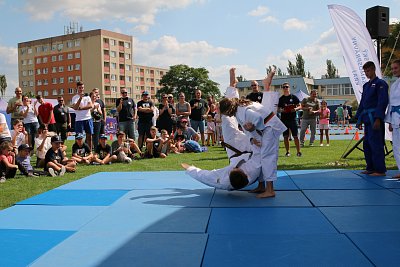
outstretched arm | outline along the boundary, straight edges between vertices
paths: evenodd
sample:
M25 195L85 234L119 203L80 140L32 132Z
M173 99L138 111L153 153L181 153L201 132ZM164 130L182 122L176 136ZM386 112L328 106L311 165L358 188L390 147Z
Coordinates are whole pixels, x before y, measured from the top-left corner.
M263 80L264 91L270 91L270 87L272 82L272 80L276 72L276 71L274 68L272 71L268 73L267 77Z
M232 68L229 70L230 78L230 86L232 87L236 87L236 85L238 81L237 81L235 72L236 68Z

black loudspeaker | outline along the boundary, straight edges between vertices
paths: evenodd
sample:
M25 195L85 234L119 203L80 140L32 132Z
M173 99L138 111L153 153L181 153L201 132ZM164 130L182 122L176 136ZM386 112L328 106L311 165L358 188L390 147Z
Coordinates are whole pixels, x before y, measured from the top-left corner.
M378 39L385 38L389 37L389 8L387 7L380 6L376 6L370 8L366 10L366 26L370 34L372 39Z

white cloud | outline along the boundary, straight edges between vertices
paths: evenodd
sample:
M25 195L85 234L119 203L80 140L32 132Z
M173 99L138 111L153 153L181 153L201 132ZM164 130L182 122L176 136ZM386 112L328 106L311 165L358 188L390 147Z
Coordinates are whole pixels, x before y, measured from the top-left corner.
M4 46L0 44L0 66L2 66L0 73L5 75L7 80L7 88L4 97L6 99L10 98L13 96L13 92L14 88L18 86L18 73L17 69L18 59L18 51L16 47L10 47Z
M301 30L303 31L308 29L308 25L307 22L302 21L296 18L290 18L285 21L283 25L284 30Z
M138 25L133 28L133 31L137 33L147 33L149 29L149 25L141 24L142 25Z
M268 13L269 13L269 8L265 6L258 6L257 8L249 12L248 13L249 16L253 16L257 17L262 16Z
M277 24L279 22L277 18L272 16L268 16L266 17L265 17L261 19L260 18L260 22L265 23L273 23Z
M24 8L25 12L29 13L32 19L48 21L54 17L60 15L73 20L84 20L84 19L93 21L108 20L118 20L130 23L137 23L145 25L153 25L155 22L155 18L158 13L166 10L184 8L194 3L202 3L202 0L176 0L172 1L164 0L145 1L141 0L114 0L111 2L104 0L87 0L83 1L79 0L66 0L62 1L46 0L37 1L35 0L27 0Z
M166 67L177 64L185 64L193 66L206 66L210 61L216 57L222 56L223 57L231 55L237 52L235 49L222 47L216 47L204 41L193 41L180 43L174 36L163 36L158 39L148 42L142 42L134 38L134 43L135 63L141 65L149 65L153 66Z
M392 24L399 23L400 20L397 18L390 18L390 19L389 23Z
M281 55L275 56L268 56L266 59L266 65L277 65L282 71L287 73L288 60L295 64L295 54L301 54L305 61L305 69L311 73L315 78L319 78L326 73L326 60L331 59L336 67L339 69L339 75L344 76L348 76L344 64L341 51L333 28L332 28L322 33L316 41L296 50L287 49L282 52Z

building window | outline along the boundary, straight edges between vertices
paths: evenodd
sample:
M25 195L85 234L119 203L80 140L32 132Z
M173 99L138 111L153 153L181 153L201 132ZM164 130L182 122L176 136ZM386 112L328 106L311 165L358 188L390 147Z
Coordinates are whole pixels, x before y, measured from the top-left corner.
M40 75L41 73L41 69L37 69L36 72L37 75Z
M53 89L52 92L52 94L53 96L58 95L57 89Z
M48 58L47 57L43 57L43 63L47 63L48 62Z
M139 71L139 68L135 68L135 72L138 73L139 73L140 69Z
M53 62L57 61L57 56L53 55L55 56L52 56L51 61Z
M116 57L116 51L110 51L110 56L114 58Z
M58 44L57 48L60 52L63 48L63 44L61 42L60 44Z
M351 84L344 84L342 85L343 91L343 95L354 95L354 91Z
M126 64L128 65L126 65L126 70L129 71L131 70L131 65Z
M42 50L43 52L47 52L48 50L48 46L46 45L44 46L42 46Z
M127 81L130 82L132 81L132 77L131 76L127 76Z
M46 91L43 91L43 96L48 96L48 91L44 90Z
M57 67L52 67L52 73L56 73L57 71Z
M111 79L112 81L116 81L116 75L115 74L111 74Z
M111 91L114 93L118 92L117 91L117 86L111 86Z
M73 83L74 81L74 77L70 76L69 75L68 80L69 83Z
M34 82L33 81L29 81L29 86L32 87L34 86Z
M43 71L42 69L43 74L48 74L48 68L43 68Z
M75 64L75 70L80 70L80 64Z
M52 78L52 84L57 84L57 78Z
M40 64L41 62L41 58L36 58L36 64Z
M110 39L110 44L113 46L117 45L116 44L116 40L112 39Z
M64 83L64 77L60 77L59 80L60 85L61 84Z
M42 52L42 48L43 47L39 46L37 47L36 48L36 53L38 53Z
M42 96L40 95L42 95L42 91L38 91L37 94L38 95Z
M64 95L64 89L61 88L59 91L59 93L60 95Z
M125 48L128 48L128 50L131 46L131 44L127 42L125 42Z
M67 71L73 71L74 67L74 65L68 65L67 69L69 70Z
M80 52L76 52L75 54L75 58L80 58Z
M75 81L78 82L82 79L81 78L80 76L75 76Z
M21 48L21 53L23 56L26 52L26 48Z
M23 59L25 60L21 60L21 63L22 65L26 65L27 64L27 60Z
M30 76L34 75L34 71L32 70L28 70L28 75Z
M68 53L67 55L67 59L73 59L73 53Z
M140 81L139 77L135 77L135 81L138 82Z
M68 49L69 48L73 47L73 42L72 41L68 41L67 44Z
M41 86L42 84L42 80L37 80L36 84L38 85L36 86Z
M48 85L48 80L46 79L43 80L43 85Z
M126 60L130 60L131 56L130 54L126 53L125 54L125 58Z
M56 44L52 44L51 49L53 51L55 51L57 49L57 45Z
M72 88L68 88L68 94L74 94L74 89Z
M25 76L23 77L27 76L27 71L25 70L23 71L22 72L22 76Z
M114 69L116 69L116 63L111 62L113 63L111 63L111 68Z
M58 61L62 61L63 59L63 55L61 54L59 55L58 56Z
M33 60L32 59L28 59L28 65L32 65L33 64Z
M75 47L79 47L80 45L80 40L75 40Z
M27 51L28 54L32 54L32 48L28 48Z
M64 66L59 66L58 70L59 72L63 72L64 70Z

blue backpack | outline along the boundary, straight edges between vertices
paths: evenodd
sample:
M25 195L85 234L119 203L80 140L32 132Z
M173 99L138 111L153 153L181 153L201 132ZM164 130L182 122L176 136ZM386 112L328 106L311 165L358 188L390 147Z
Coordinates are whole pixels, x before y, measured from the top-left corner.
M197 153L202 152L201 145L200 147L199 143L193 140L188 140L186 141L185 141L184 145L187 152L193 152Z

